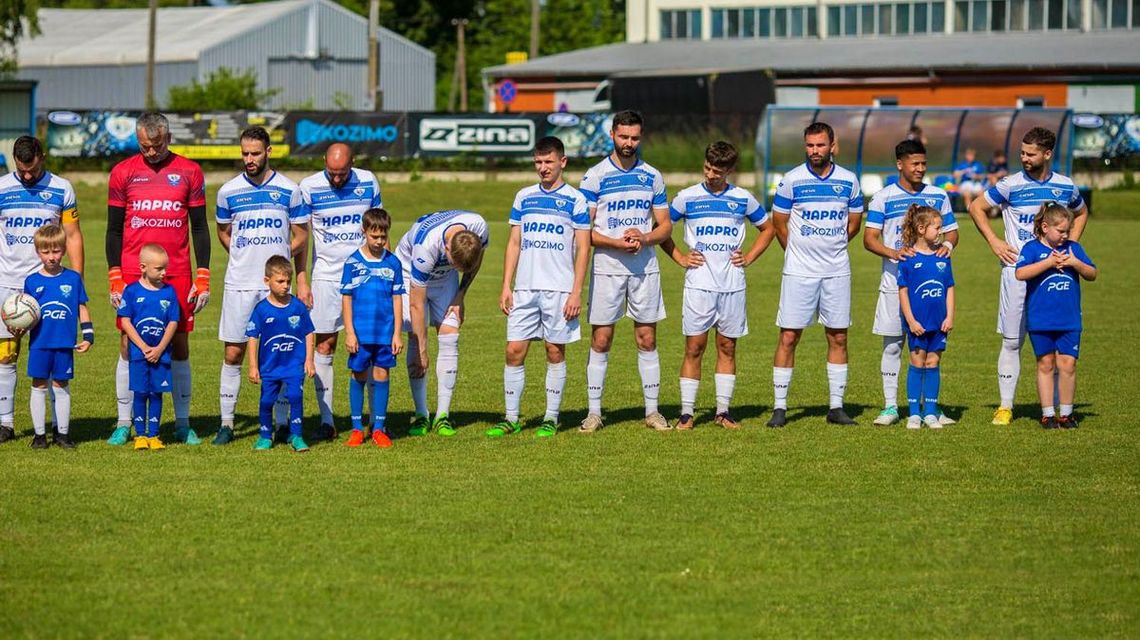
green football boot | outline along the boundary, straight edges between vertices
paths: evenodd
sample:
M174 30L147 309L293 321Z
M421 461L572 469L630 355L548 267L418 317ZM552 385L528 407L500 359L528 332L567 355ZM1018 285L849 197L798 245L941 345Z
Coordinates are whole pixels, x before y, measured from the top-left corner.
M492 438L500 438L509 435L519 433L522 429L520 422L512 422L507 420L503 420L496 424L496 425L485 431L485 436Z

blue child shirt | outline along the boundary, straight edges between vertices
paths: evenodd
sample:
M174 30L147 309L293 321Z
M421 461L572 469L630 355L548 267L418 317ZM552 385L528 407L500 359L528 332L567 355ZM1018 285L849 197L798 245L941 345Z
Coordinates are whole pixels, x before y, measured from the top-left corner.
M82 279L77 272L64 268L61 273L53 276L37 272L30 275L25 279L24 292L36 299L40 307L40 321L31 329L29 347L33 349L73 349L78 341L77 325L79 305L88 303L88 299Z
M1080 277L1075 268L1069 267L1062 270L1051 268L1026 282L1026 317L1027 329L1031 331L1078 331L1082 329L1082 318L1080 296ZM1054 250L1036 238L1023 245L1016 267L1027 266L1048 258ZM1079 243L1065 240L1057 249L1058 253L1071 252L1073 257L1095 268L1094 264Z
M914 318L926 331L941 331L942 324L947 316L947 290L954 285L954 281L950 258L937 256L933 254L917 254L900 260L898 266L897 282L900 289L905 288Z
M148 347L160 344L168 323L180 321L180 309L173 286L164 283L158 290L150 290L137 281L125 287L117 316L127 318ZM129 340L129 357L131 361L145 360L142 350ZM159 362L168 364L172 358L168 347L162 354Z
M306 337L314 331L309 311L299 299L292 295L289 303L284 307L275 306L268 298L262 300L256 305L246 328L246 337L259 339L258 350L259 373L263 380L279 380L303 377L306 352Z
M397 321L394 317L393 297L405 293L401 262L388 250L377 260L367 259L358 249L346 261L342 272L341 294L351 296L352 324L359 343L368 344L390 345Z

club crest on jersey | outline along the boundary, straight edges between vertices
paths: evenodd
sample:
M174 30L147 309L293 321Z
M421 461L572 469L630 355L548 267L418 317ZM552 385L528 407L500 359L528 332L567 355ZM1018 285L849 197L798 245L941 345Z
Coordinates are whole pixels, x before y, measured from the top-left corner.
M840 185L834 185L832 188L837 195L842 193L843 189L844 188Z
M1062 190L1058 189L1052 189L1052 194L1056 199L1056 197L1060 197L1062 194Z
M72 285L65 285L60 285L60 290L61 294L65 297L70 297L72 289Z
M555 202L557 207L561 208L561 207L565 206L566 202L565 200L561 199L557 199Z
M159 303L163 311L165 311L169 308L170 304L170 300L163 300L159 301Z
M362 197L364 195L365 191L364 187L360 186L358 186L353 190L353 194L358 197Z
M642 174L638 176L639 181L643 184L644 184L648 181L648 176L643 174Z
M46 201L50 200L51 196L51 193L47 191L40 191L39 196L42 200Z
M287 317L290 328L295 328L299 327L300 319L301 318L297 315Z
M946 263L942 261L936 262L936 264L937 269L941 272L944 271L946 267Z
M167 174L166 179L167 177L168 183L172 186L178 186L181 180L181 174Z
M278 201L280 197L280 193L275 191L270 191L269 194L270 198L275 202L277 202Z
M246 329L247 333L256 331L256 323L253 321L249 321L246 326Z
M934 198L927 198L926 201L927 205L933 208L937 206L938 204L938 199Z

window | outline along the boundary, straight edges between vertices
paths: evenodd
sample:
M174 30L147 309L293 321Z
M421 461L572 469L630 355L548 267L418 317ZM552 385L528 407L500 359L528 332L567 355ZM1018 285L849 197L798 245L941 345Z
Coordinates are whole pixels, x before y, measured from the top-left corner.
M1044 0L1029 0L1028 5L1029 24L1028 27L1029 30L1042 30L1044 27L1044 15L1045 9Z
M964 32L968 31L969 25L969 0L959 0L955 2L954 15L954 32Z
M876 33L875 28L875 5L866 4L861 6L861 15L860 34L865 35L873 35Z
M701 10L696 8L691 10L664 10L660 12L661 22L660 34L662 39L701 39Z
M1048 11L1047 20L1048 28L1052 30L1060 30L1064 28L1064 0L1048 0Z
M945 3L935 1L931 3L931 26L930 28L932 33L940 33L945 31L946 18L945 15Z
M841 33L842 8L838 6L828 6L828 36L839 36Z
M990 31L1006 31L1006 0L994 0L991 4Z
M909 34L911 32L910 21L910 13L911 5L903 3L895 5L895 28L894 33L897 35Z
M774 27L773 32L776 37L787 37L787 20L788 8L777 8L774 12Z
M895 107L899 106L899 101L897 96L877 96L873 98L873 107Z
M711 12L711 38L722 38L725 36L724 29L725 16L726 10L722 9L713 9Z
M1112 0L1111 21L1111 28L1128 28L1129 24L1128 15L1128 0Z
M807 10L807 35L813 37L817 37L819 34L817 8L815 7L809 7Z
M1043 108L1045 105L1045 99L1041 96L1019 96L1017 100L1017 108Z
M804 13L804 7L794 7L790 9L790 23L789 35L792 37L801 37L805 34Z
M758 19L759 25L758 30L760 38L766 38L771 36L771 10L767 8L760 8L758 11Z
M844 19L843 34L849 36L853 36L858 35L858 15L859 7L856 5L847 5L843 7Z
M1026 0L1011 0L1010 7L1010 14L1009 27L1010 31L1023 31L1026 27Z
M985 32L988 22L988 4L987 0L973 0L972 4L971 31L978 32Z
M915 3L913 10L913 32L917 34L928 33L928 4L924 2Z
M890 35L892 32L892 11L893 5L887 4L879 4L878 7L879 14L878 31L879 35Z
M1080 30L1082 16L1081 11L1082 7L1080 2L1076 0L1069 0L1067 3L1068 14L1066 27L1071 30Z

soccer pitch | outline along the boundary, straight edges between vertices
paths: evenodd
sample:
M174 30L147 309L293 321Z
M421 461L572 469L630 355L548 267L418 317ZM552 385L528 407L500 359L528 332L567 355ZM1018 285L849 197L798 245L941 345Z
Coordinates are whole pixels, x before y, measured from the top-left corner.
M605 391L606 429L588 436L572 430L585 414L586 339L570 348L561 434L545 441L532 436L544 406L542 349L531 349L523 407L526 432L491 442L481 432L501 416L505 319L497 308L509 207L518 183L420 183L383 185L384 204L395 217L394 242L420 213L459 207L480 211L491 224L491 248L469 297L452 415L460 429L456 437L399 438L389 451L322 443L303 456L282 447L255 454L257 389L243 380L236 442L227 447L173 445L159 453L106 446L115 413L113 366L117 344L104 274L105 185L78 186L87 257L87 282L98 339L91 354L77 355L72 428L79 450L29 450L28 379L21 378L16 406L19 440L0 446L0 637L205 637L228 636L557 637L962 636L1137 637L1140 633L1140 453L1134 348L1140 315L1140 281L1130 253L1140 235L1136 196L1098 195L1083 243L1100 268L1100 278L1083 289L1085 334L1078 374L1079 431L1038 429L1033 358L1026 344L1013 426L990 426L996 396L998 265L966 217L954 259L958 313L943 366L942 406L960 424L935 432L870 426L881 402L878 337L871 335L880 261L853 242L854 311L847 407L859 427L826 426L825 340L819 327L804 332L790 395L788 428L767 430L781 253L777 243L748 271L750 335L740 341L734 414L746 427L734 433L712 426L714 352L707 352L694 432L655 433L641 425L641 395L631 323L619 324ZM216 337L225 253L214 246L213 297L192 335L193 425L205 439L216 431L221 346ZM659 325L663 414L677 416L682 271L661 257L668 319ZM393 374L391 424L398 436L405 428L412 407L402 364ZM346 429L347 382L342 346L337 361L336 411ZM318 426L311 382L306 393L306 434ZM163 433L170 434L172 418L168 400Z

